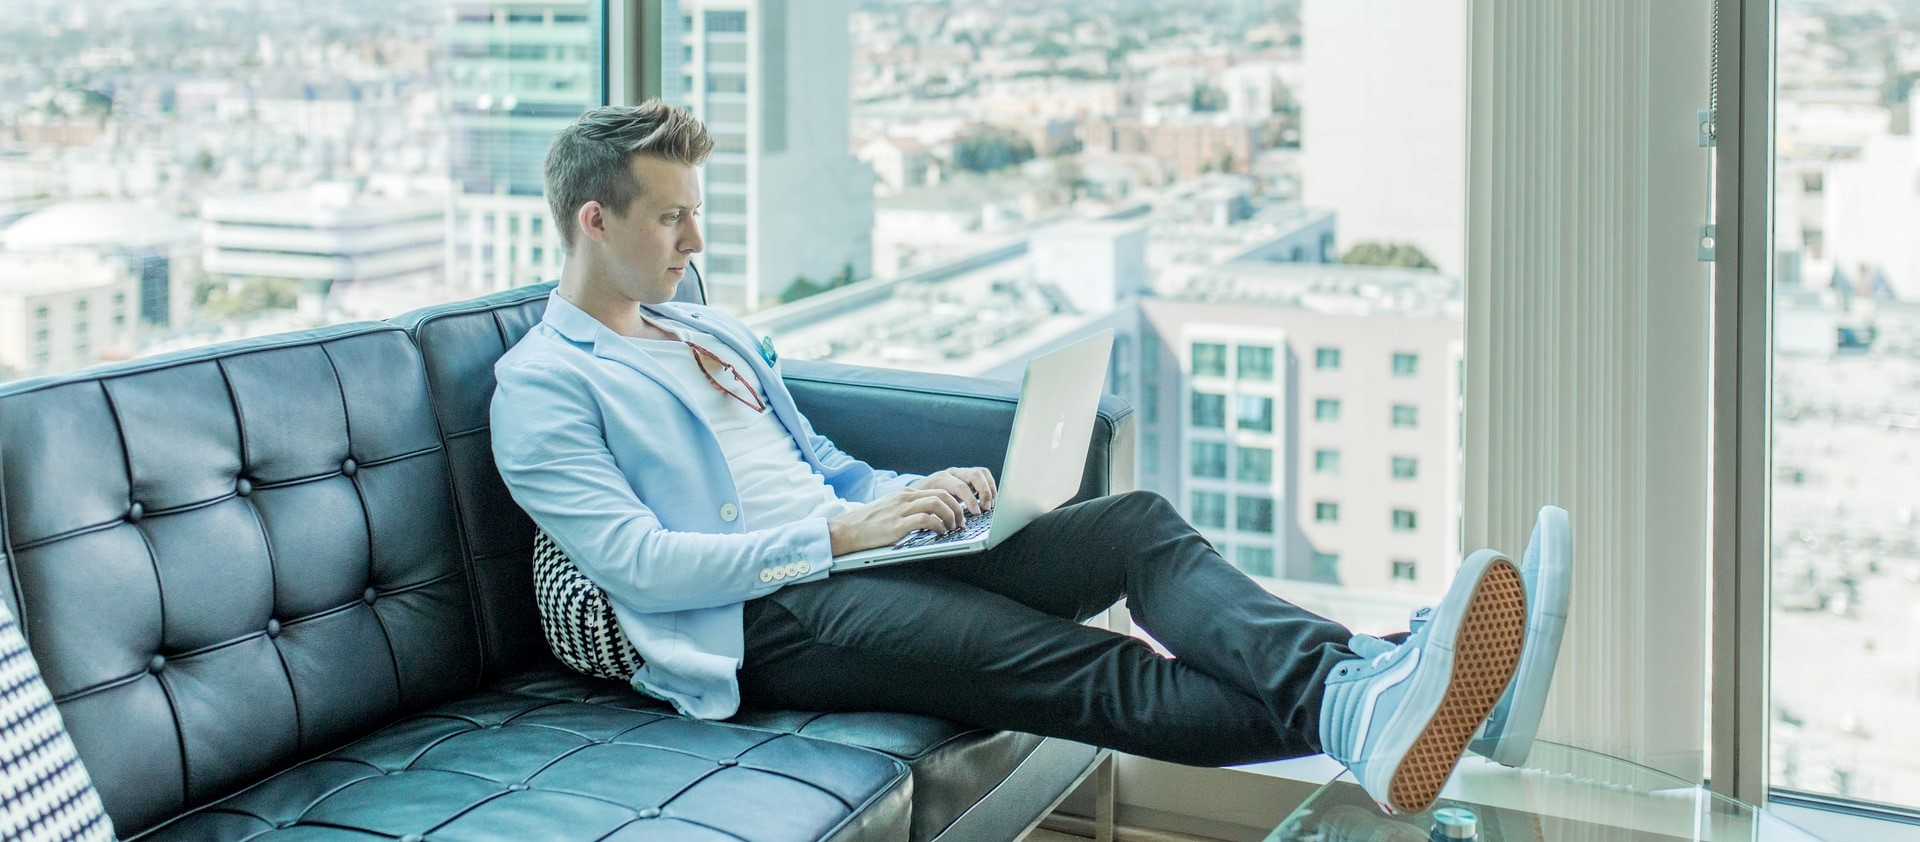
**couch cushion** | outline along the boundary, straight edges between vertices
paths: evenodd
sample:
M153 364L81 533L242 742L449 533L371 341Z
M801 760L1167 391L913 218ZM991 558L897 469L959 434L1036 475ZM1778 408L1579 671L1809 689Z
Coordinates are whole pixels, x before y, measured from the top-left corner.
M596 694L595 703L566 699L561 692L531 692L567 682L516 679L405 719L331 753L295 767L140 837L147 840L338 839L524 840L628 838L658 840L897 840L906 834L911 786L905 764L878 752L788 734L679 717L636 694Z
M0 487L12 591L29 644L114 824L128 836L416 710L481 686L478 638L444 451L430 410L420 355L404 333L390 325L365 323L232 343L0 387Z
M910 765L914 783L911 840L932 839L1001 782L1043 741L1032 734L967 728L941 719L907 714L867 712L837 713L745 710L727 722L736 725L798 735L881 751ZM556 666L531 670L498 685L517 693L560 700L632 706L649 704L662 715L674 715L670 709L637 694L624 684L589 678Z

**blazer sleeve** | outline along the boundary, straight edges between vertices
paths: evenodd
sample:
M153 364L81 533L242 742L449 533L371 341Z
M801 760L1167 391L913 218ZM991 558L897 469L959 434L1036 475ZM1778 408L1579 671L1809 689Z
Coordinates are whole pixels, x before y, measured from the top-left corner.
M826 519L810 518L775 528L742 533L720 534L668 530L634 492L606 444L596 400L582 377L563 365L539 361L520 361L497 368L498 386L490 408L495 462L513 498L589 578L629 609L650 613L717 607L766 596L784 585L824 577L833 562ZM803 575L774 578L766 574L773 566L804 562L810 569Z

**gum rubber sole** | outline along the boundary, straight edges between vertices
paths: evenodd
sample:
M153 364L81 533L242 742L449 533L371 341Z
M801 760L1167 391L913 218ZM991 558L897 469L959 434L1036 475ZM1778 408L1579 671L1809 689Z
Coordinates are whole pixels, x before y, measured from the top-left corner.
M1407 815L1425 810L1435 801L1475 733L1504 693L1516 669L1526 633L1525 585L1512 561L1502 558L1488 565L1469 602L1455 643L1453 671L1449 685L1432 718L1398 765L1389 784L1389 808Z

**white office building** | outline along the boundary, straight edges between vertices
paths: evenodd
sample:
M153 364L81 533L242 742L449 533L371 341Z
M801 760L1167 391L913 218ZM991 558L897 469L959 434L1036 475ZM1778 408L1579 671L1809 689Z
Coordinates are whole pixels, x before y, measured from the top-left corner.
M361 195L352 183L326 183L299 190L210 197L203 201L201 214L205 224L203 265L209 276L235 280L265 278L291 279L302 284L304 304L316 308L335 287L366 286L440 278L443 270L445 202L439 198L397 198Z
M140 276L121 259L89 250L69 250L58 252L24 253L0 252L0 381L18 377L63 372L104 360L132 357L139 323Z
M666 0L663 12L667 63L662 96L686 107L706 122L716 144L703 173L706 253L698 259L711 302L740 312L775 302L798 277L820 284L847 273L857 279L871 276L874 176L850 151L848 0Z
M1466 77L1467 13L1464 0L1303 0L1302 21L1305 64L1302 95L1302 201L1309 206L1333 211L1339 219L1341 251L1361 242L1393 242L1414 244L1446 273L1464 273L1466 198Z

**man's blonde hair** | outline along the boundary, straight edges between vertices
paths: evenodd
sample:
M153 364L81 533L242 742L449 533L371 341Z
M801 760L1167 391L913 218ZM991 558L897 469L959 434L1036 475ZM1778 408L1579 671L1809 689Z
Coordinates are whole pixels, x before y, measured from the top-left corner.
M648 155L690 167L702 164L712 149L712 140L702 123L685 111L654 98L635 106L608 106L592 109L557 133L545 159L545 188L550 207L566 248L571 249L578 233L575 213L588 201L598 201L613 214L624 215L633 201L643 195L645 186L637 183L628 166L633 155Z

